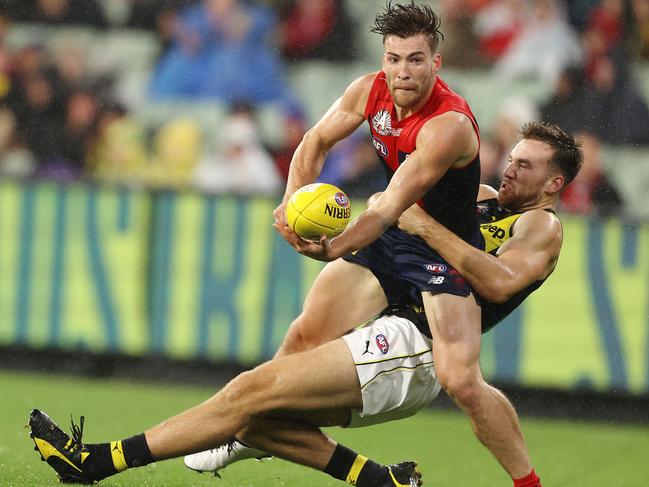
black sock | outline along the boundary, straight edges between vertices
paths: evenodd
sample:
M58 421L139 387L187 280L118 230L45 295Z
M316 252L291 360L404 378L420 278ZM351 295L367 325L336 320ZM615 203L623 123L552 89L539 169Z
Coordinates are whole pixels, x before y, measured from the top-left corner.
M143 433L126 439L109 443L95 444L88 444L86 447L90 454L84 464L86 471L96 480L102 479L131 467L137 467L146 465L154 461Z
M87 444L86 447L90 454L85 462L83 462L84 469L96 480L100 480L118 472L113 463L110 451L110 443L103 443L101 444Z
M338 443L329 462L325 468L324 472L335 478L349 483L358 487L370 487L376 484L376 480L384 476L387 469L381 465L363 456Z
M144 433L133 436L122 441L123 452L127 467L139 467L144 466L155 461L155 460L152 456L145 437Z

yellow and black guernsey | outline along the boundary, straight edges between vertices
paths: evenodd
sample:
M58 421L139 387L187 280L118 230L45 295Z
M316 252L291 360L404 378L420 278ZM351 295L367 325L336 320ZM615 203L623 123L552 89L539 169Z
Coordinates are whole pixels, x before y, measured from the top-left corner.
M511 212L500 207L496 198L478 202L477 209L481 232L483 237L486 251L496 256L499 249L506 241L514 235L514 225L524 212ZM474 292L476 298L482 309L482 333L487 332L505 318L534 291L542 285L546 278L536 281L513 295L510 299L503 303L494 303L486 300ZM382 314L391 314L403 317L413 322L421 332L430 338L431 336L424 310L420 303L407 305L402 304L389 306ZM544 211L555 213L548 209Z
M477 209L481 232L485 243L485 251L495 256L502 245L513 236L515 223L525 212L511 212L500 207L496 198L478 202ZM525 288L515 294L503 303L492 303L476 294L476 296L482 308L482 333L487 332L507 316L527 298L530 294L541 286L546 278L535 281ZM544 210L553 213L550 209Z

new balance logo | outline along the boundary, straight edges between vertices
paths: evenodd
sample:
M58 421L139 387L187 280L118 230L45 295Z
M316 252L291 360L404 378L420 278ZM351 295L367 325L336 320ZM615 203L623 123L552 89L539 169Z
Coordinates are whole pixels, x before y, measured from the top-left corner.
M426 282L429 284L439 285L443 283L445 279L445 277L443 276L433 276Z

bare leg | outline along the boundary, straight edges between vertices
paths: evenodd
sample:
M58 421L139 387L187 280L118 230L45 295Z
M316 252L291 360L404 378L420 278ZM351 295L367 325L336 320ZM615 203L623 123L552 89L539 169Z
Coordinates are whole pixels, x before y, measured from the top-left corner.
M291 325L284 340L277 353L276 358L309 350L340 337L358 325L374 317L388 305L383 290L375 276L367 268L339 259L326 265L316 279L305 300L303 311ZM282 457L281 453L275 452L271 446L267 452ZM207 445L207 449L213 447L224 440ZM237 434L238 439L242 439L242 434Z
M485 382L482 376L479 363L481 332L481 319L480 310L472 296L465 298L444 294L433 295L424 292L424 304L433 338L433 353L438 380L457 405L469 416L474 432L478 438L491 452L512 478L522 478L531 472L531 466L527 449L516 413L512 405L502 393Z
M387 300L378 280L367 268L339 259L326 265L316 279L305 300L303 311L291 325L283 342L275 356L281 356L310 349L340 337L357 326L374 317L388 305Z
M316 411L325 409L340 409L359 408L363 405L360 388L355 368L349 350L343 340L339 339L310 351L275 359L235 378L223 389L203 403L172 418L145 432L147 443L154 458L158 460L175 457L200 451L225 442L248 425L253 417L275 411Z
M237 434L237 438L245 443L253 446L258 449L277 457L319 470L324 470L332 456L337 443L322 432L319 428L303 422L276 418L260 418L252 421L244 430Z

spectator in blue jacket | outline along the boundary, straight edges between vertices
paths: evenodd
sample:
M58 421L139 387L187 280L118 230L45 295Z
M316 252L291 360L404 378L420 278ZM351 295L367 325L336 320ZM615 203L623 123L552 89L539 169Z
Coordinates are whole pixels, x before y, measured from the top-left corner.
M283 99L285 85L279 56L272 49L269 42L276 33L276 17L266 8L246 5L238 0L203 0L200 4L187 8L181 12L176 23L171 47L155 69L151 83L150 92L153 97L162 98L177 97L216 98L224 101L241 100L251 103L261 103Z

